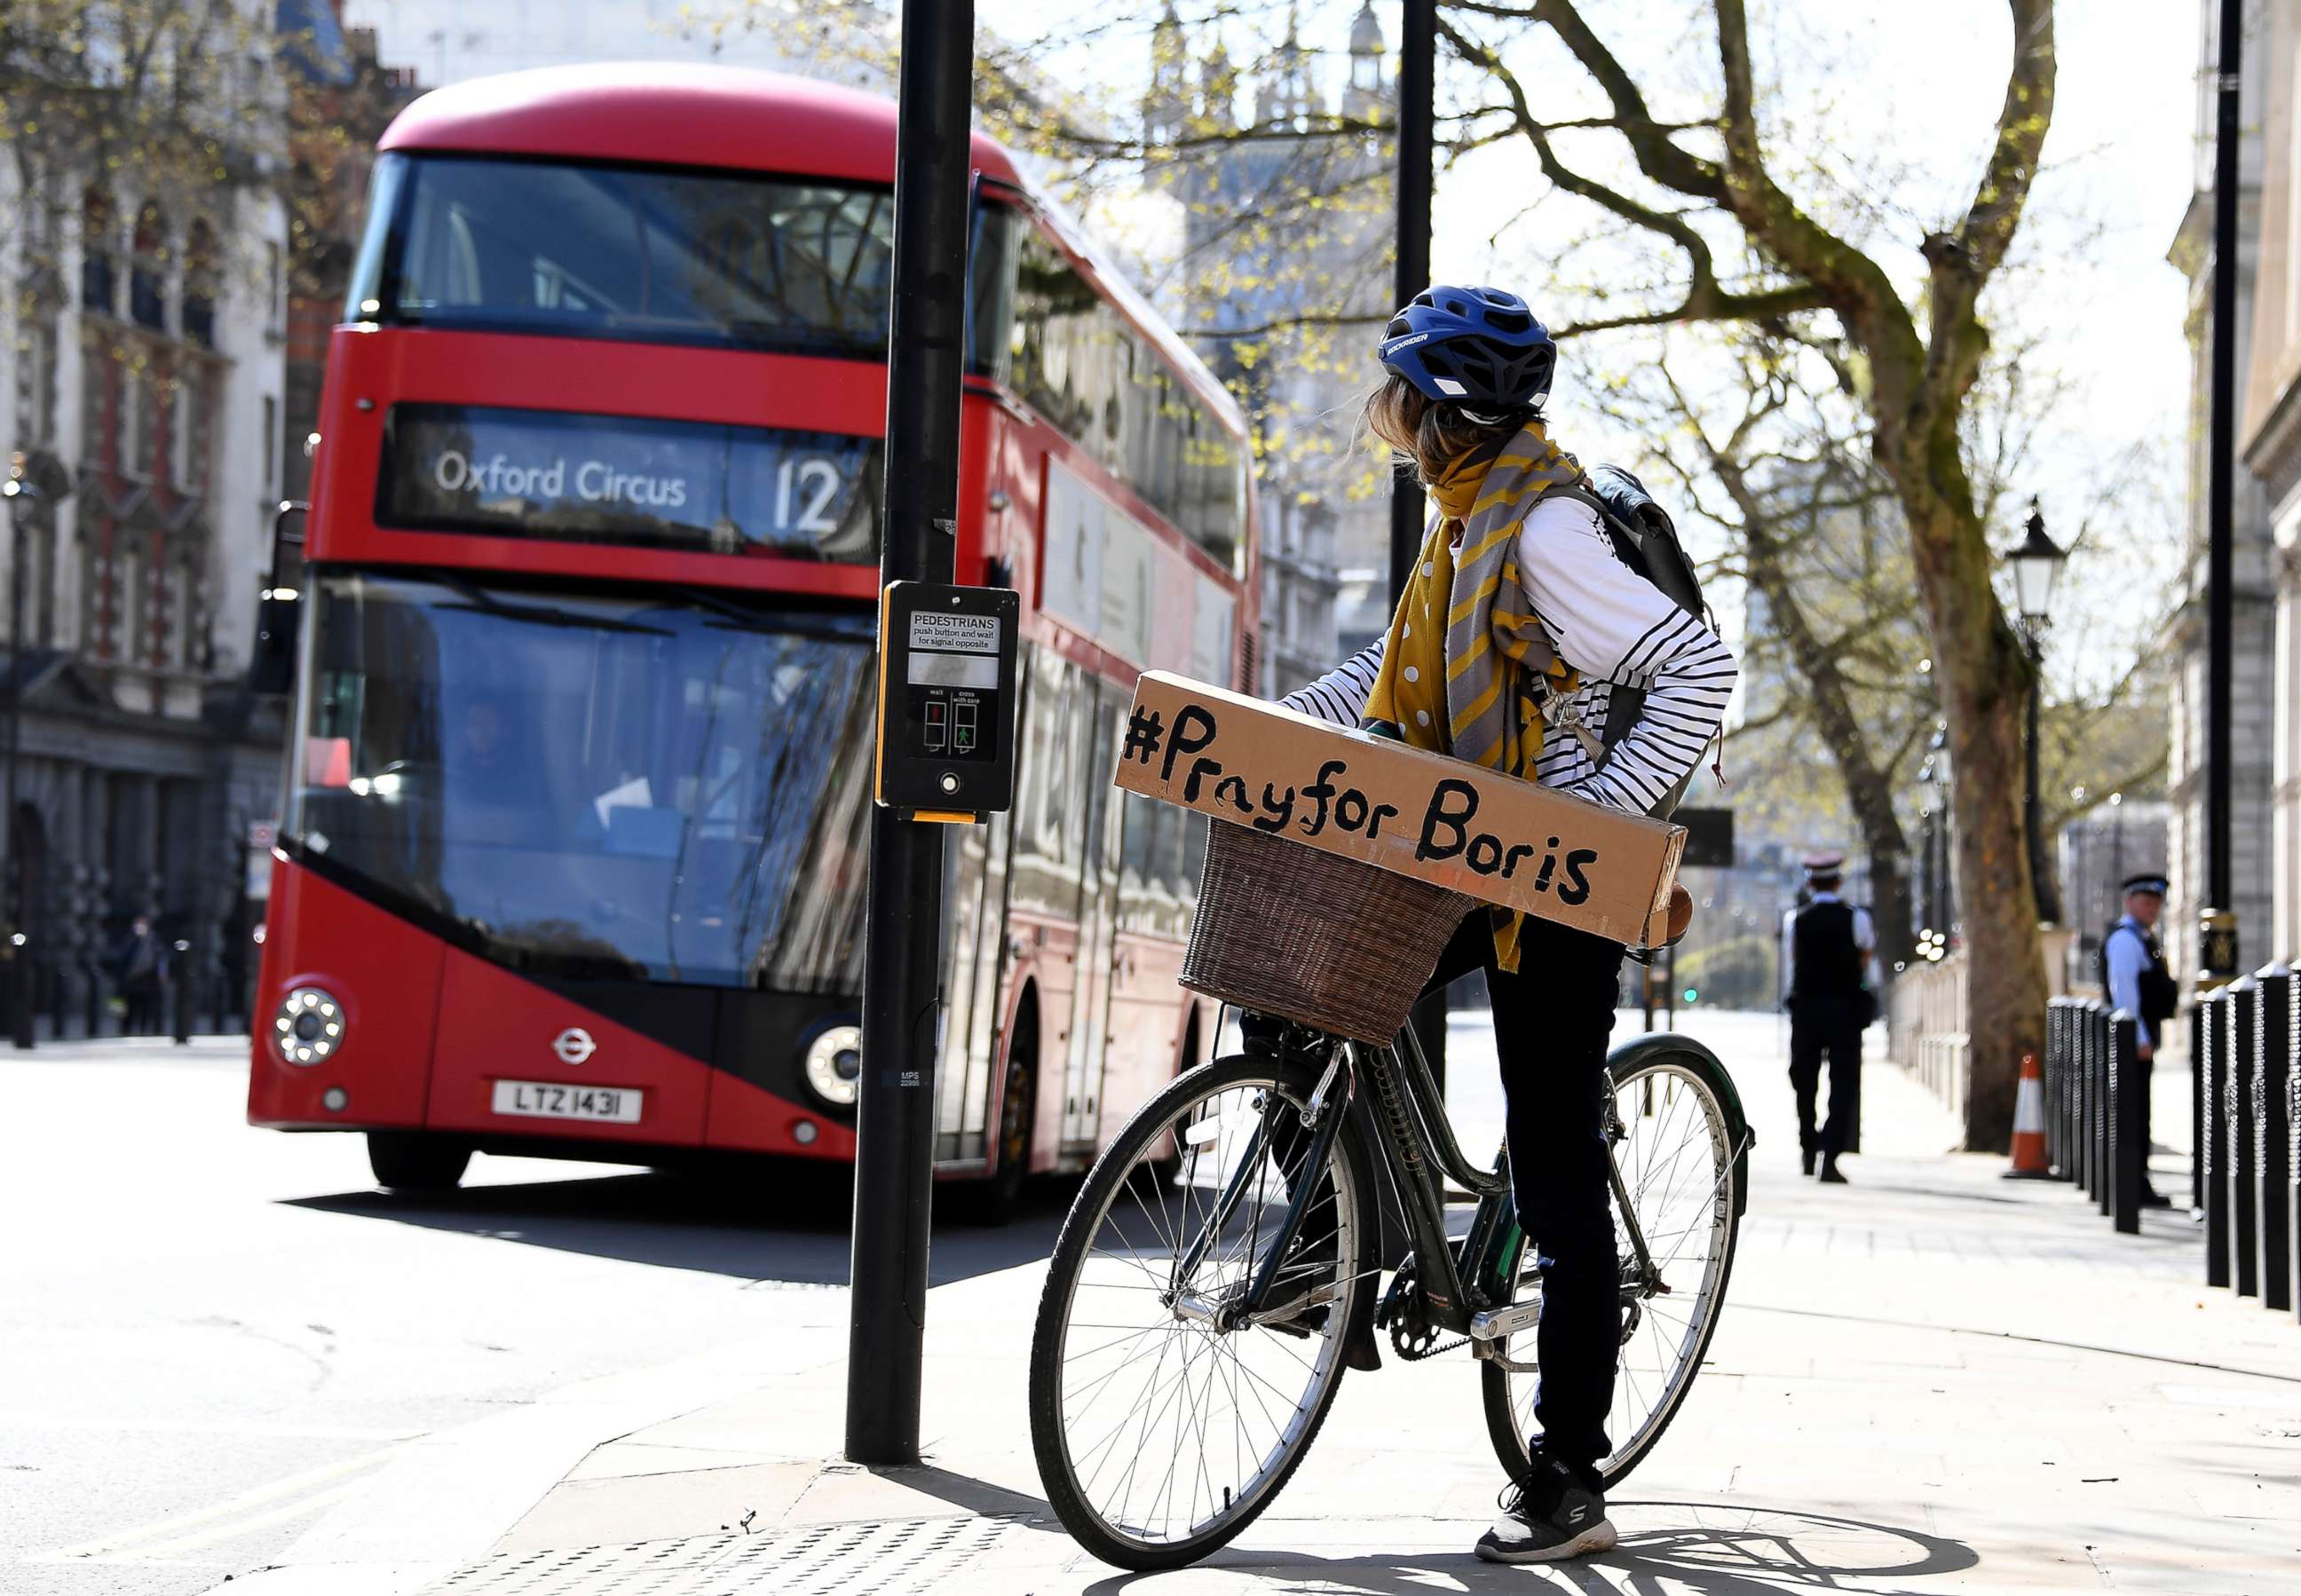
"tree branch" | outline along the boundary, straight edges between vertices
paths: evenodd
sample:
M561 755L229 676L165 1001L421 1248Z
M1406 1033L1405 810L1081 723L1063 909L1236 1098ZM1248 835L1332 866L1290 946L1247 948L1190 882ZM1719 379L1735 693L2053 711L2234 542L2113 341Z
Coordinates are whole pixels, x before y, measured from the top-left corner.
M1745 0L1714 0L1719 54L1724 74L1725 204L1761 248L1792 272L1828 290L1834 309L1876 360L1882 379L1900 387L1914 380L1924 355L1908 313L1887 273L1865 255L1809 217L1774 183L1765 166L1756 120L1754 88Z
M1682 150L1669 137L1671 126L1656 121L1636 82L1582 17L1573 0L1540 0L1530 8L1532 18L1547 24L1607 96L1642 172L1651 180L1687 196L1722 205L1727 201L1725 176L1717 164ZM1496 8L1494 14L1519 16L1528 13Z

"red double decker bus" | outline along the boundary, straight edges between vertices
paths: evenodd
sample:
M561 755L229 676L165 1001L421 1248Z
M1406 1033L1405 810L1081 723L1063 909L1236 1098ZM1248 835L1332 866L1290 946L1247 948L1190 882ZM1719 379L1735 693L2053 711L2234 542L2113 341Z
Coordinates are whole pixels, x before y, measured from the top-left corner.
M252 1049L248 1117L280 1130L364 1130L378 1178L395 1187L451 1185L476 1148L657 1164L717 1150L848 1158L853 1148L896 126L891 103L825 85L733 69L652 66L536 71L438 90L406 110L383 138L344 322L332 332L297 623L296 706ZM1025 677L1017 806L949 848L937 1157L944 1174L995 1178L1084 1165L1134 1106L1210 1043L1212 1015L1176 987L1202 835L1171 807L1118 799L1108 784L1120 715L1142 667L1247 681L1256 578L1250 455L1243 415L1217 382L988 138L976 138L957 580L1021 589Z

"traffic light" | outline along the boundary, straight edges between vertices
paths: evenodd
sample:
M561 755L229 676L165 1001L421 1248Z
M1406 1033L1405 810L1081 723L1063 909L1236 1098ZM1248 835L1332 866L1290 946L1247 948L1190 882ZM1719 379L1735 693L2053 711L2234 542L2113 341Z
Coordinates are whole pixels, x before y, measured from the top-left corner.
M1698 998L1698 989L1690 986L1685 990L1683 996L1684 1001L1689 1005L1694 1004Z

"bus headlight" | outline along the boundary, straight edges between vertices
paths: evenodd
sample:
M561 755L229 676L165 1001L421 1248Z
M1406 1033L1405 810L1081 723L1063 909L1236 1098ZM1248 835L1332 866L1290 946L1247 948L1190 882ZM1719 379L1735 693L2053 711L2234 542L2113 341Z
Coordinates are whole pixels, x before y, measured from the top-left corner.
M284 1061L303 1066L322 1063L340 1046L347 1024L341 1006L331 993L321 988L306 986L289 990L274 1015L274 1043Z
M805 1057L805 1075L808 1088L825 1102L841 1107L851 1107L858 1099L861 1066L859 1026L841 1024L825 1028L810 1041Z

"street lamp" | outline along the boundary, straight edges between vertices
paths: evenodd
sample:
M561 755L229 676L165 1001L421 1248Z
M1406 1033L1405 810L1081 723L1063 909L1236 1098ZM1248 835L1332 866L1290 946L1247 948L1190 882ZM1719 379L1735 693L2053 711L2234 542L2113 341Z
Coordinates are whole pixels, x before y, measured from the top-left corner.
M2052 601L2068 553L2048 537L2037 500L2033 497L2024 542L2005 551L2004 557L2013 572L2017 609L2021 616L2031 673L2027 714L2025 824L2037 912L2041 922L2058 923L2061 917L2052 872L2045 857L2039 788L2039 710L2042 695L2042 646Z
M1950 761L1945 722L1937 723L1917 777L1927 797L1921 815L1926 823L1923 840L1924 855L1922 920L1917 949L1920 958L1937 962L1946 950L1947 933L1955 918L1951 885Z
M22 474L21 455L0 489L11 513L11 554L4 788L0 788L0 801L5 807L6 891L8 1017L12 1041L16 1049L30 1049L34 1045L34 1024L31 1011L29 946L26 932L27 887L17 804L22 692L25 676L21 646L24 601L25 517L39 493Z

